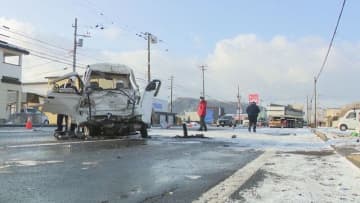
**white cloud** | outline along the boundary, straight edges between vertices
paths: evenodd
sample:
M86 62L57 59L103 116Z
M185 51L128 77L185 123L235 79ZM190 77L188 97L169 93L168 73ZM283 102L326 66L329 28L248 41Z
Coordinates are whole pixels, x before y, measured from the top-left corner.
M0 17L0 23L1 27L4 26L17 30L24 30L26 33L30 34L34 32L34 28L31 24L18 21L14 19L4 18L6 17Z
M71 55L72 46L71 41L58 36L46 33L44 34L36 31L37 29L31 24L26 22L22 22L12 19L4 18L0 17L0 25L2 28L0 33L7 35L8 37L1 37L0 39L7 42L28 50L30 55L24 55L23 61L22 82L35 81L45 81L44 77L51 75L61 75L71 71L72 53ZM37 55L57 60L66 61L71 65L56 62L34 56ZM5 30L2 26L9 27ZM69 69L64 70L65 66ZM60 47L62 48L55 48Z
M244 102L249 93L259 93L265 103L274 102L285 103L305 103L307 94L310 98L313 93L313 84L314 76L318 73L327 48L327 41L312 37L295 40L290 40L282 36L276 36L269 40L261 40L253 33L219 41L212 53L208 55L207 59L187 58L178 58L167 53L153 50L151 54L151 68L152 78L160 78L163 82L163 87L161 93L162 98L169 98L169 80L170 75L175 75L175 95L179 97L198 97L202 89L202 79L199 65L204 63L208 65L205 75L205 91L209 98L231 101L236 101L237 85L239 85L242 97ZM348 103L358 99L354 93L357 86L357 75L348 73L359 73L360 58L359 54L360 44L355 44L344 42L337 42L333 48L326 66L320 78L318 88L321 100L332 106L341 103ZM145 49L140 51L124 52L119 53L108 51L101 54L111 62L128 64L134 68L138 78L146 79L147 67L147 53Z
M305 102L307 94L310 98L313 93L313 83L314 77L318 72L327 50L328 40L314 37L306 37L293 40L288 39L284 36L275 36L271 39L265 40L254 34L244 34L231 38L222 40L216 43L214 50L204 59L194 58L189 52L189 56L183 57L174 56L171 52L164 52L153 48L151 54L151 70L152 78L162 79L163 84L160 97L164 99L168 99L170 92L169 88L170 84L169 77L174 74L174 91L175 97L198 97L202 89L202 79L199 65L204 64L208 65L205 75L205 85L207 97L223 100L236 101L237 85L240 85L240 92L245 101L248 94L257 92L266 103L273 102L285 103ZM330 54L329 59L319 80L318 88L320 103L326 101L326 105L335 106L340 103L350 103L358 99L357 93L358 89L358 75L360 75L360 42L340 42L336 41ZM101 46L98 50L87 51L87 57L80 55L84 51L80 49L79 61L84 64L92 64L98 59L108 62L127 64L133 67L140 84L145 84L147 76L147 50L136 50L124 52L116 52ZM57 63L50 63L46 64L47 60L40 59L30 55L24 58L23 81L38 81L50 74L61 74L71 71L71 66ZM21 30L30 36L42 39L49 42L61 42L61 46L67 47L71 50L72 39L65 39L51 35L40 35L31 24L16 21L12 19L0 18L0 25L6 25L15 30ZM20 41L10 38L8 42L27 48L44 51L49 54L65 57L71 62L71 53L48 52L37 44ZM106 29L104 34L108 40L115 40L121 33L120 29ZM64 72L63 67L70 68ZM94 57L89 59L89 54ZM20 37L9 34L13 37Z
M240 35L231 39L226 39L217 43L214 52L208 56L207 62L209 66L207 73L208 79L207 85L209 94L222 98L235 100L236 86L240 85L241 94L246 97L248 93L257 92L267 102L305 101L307 95L311 96L313 87L313 79L319 70L327 49L327 43L322 40L314 38L305 38L298 40L291 41L282 36L276 36L269 40L262 40L253 34L247 35ZM360 48L359 44L353 44L336 42L329 57L328 63L325 67L324 72L319 81L319 90L324 93L335 94L332 90L336 89L335 97L342 90L346 89L350 84L356 86L356 78L343 72L344 68L351 70L350 73L358 72L359 62L358 52ZM354 99L350 93L342 91L340 95L349 96L349 100ZM355 80L348 82L350 76ZM219 85L219 81L223 81L222 85ZM340 70L342 76L338 75Z
M197 63L195 59L189 58L191 59L178 58L171 56L166 52L155 50L151 51L151 79L160 79L162 82L162 86L159 97L167 100L170 95L170 83L169 79L172 74L174 77L174 93L176 97L187 97L198 96L200 93L200 71L198 67L199 63ZM107 59L107 61L114 63L120 63L128 65L134 69L135 74L138 79L139 84L143 85L147 83L147 51L140 50L142 51L122 52L120 53L107 51L102 53L102 57Z

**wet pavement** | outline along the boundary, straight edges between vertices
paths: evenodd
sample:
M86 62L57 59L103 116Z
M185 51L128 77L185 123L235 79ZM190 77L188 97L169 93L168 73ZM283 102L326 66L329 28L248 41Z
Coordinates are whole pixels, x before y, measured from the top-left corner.
M84 142L75 140L61 141L56 141L51 134L51 130L43 129L34 131L18 132L0 132L0 202L190 202L212 187L261 154L262 150L245 149L241 150L235 149L236 143L227 142L210 139L195 139L187 140L161 136L153 134L151 139L141 139L136 136L126 139Z
M291 200L290 195L299 194L297 188L286 188L291 182L303 191L297 200L320 200L330 196L321 191L317 199L313 197L319 188L323 191L337 191L335 187L323 181L316 185L311 177L306 177L309 170L314 177L326 180L335 179L343 184L350 180L360 178L355 170L352 176L341 176L340 171L350 170L331 146L331 142L324 142L308 129L277 129L259 128L257 133L248 133L246 128L211 128L206 132L202 132L206 138L175 138L182 135L181 128L163 129L149 129L150 139L143 139L138 135L115 139L86 141L74 139L58 141L52 135L53 128L36 128L32 130L26 130L22 128L0 128L0 202L187 202L191 202L205 195L204 199L224 192L207 193L224 182L224 185L233 185L227 192L231 201L244 201ZM268 195L280 180L282 188L276 196ZM348 199L354 198L353 188L358 187L354 183L345 191ZM189 135L196 135L202 133L189 128ZM314 162L330 168L316 167ZM234 188L234 180L229 180L236 174L235 178L237 184ZM296 177L292 178L293 171L297 171ZM338 200L337 196L326 200ZM308 190L307 184L314 186ZM325 173L331 169L333 174ZM273 156L268 152L276 152ZM261 157L272 157L266 159Z

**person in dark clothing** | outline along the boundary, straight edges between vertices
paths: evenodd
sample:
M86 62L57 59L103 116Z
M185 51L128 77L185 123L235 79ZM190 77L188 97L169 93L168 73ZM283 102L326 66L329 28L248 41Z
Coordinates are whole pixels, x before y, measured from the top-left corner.
M68 121L69 117L67 115L63 114L58 114L57 117L57 129L54 131L58 132L62 132L63 128L63 121L65 118L65 131L69 130L68 129ZM74 83L74 80L75 79L71 78L67 81L68 82L60 87L61 88L73 88L77 94L78 92L78 91ZM71 123L70 127L70 131L73 132L75 131L76 125L76 124Z
M255 102L251 102L251 104L247 107L246 111L248 115L249 121L248 131L251 132L251 126L253 126L253 132L256 132L257 118L260 111L259 107L257 106Z
M206 102L204 97L200 97L200 101L199 103L197 112L200 118L200 126L199 131L205 130L206 131L207 131L207 127L205 122L206 110L207 106L207 102Z

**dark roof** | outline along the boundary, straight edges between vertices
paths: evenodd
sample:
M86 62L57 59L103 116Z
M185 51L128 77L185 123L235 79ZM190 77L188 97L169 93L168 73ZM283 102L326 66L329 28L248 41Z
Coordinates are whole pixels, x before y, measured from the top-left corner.
M30 54L30 52L24 49L19 47L0 40L0 48L2 48L14 51L19 52L26 55Z

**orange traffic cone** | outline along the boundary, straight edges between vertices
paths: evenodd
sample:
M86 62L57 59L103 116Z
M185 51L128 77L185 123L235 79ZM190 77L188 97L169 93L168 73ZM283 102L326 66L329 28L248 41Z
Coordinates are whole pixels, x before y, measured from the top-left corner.
M25 124L26 129L32 129L32 122L30 116L29 116L27 120L26 125Z

